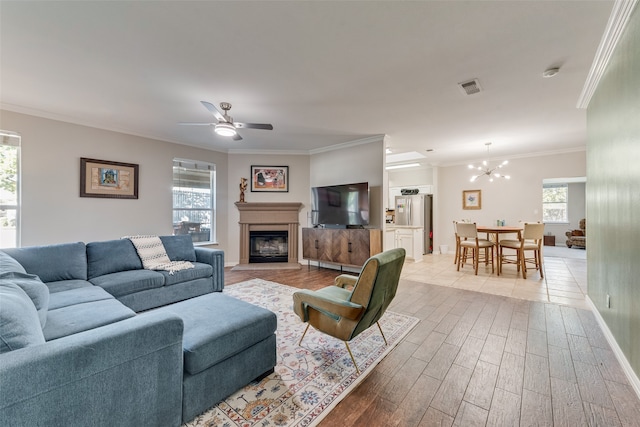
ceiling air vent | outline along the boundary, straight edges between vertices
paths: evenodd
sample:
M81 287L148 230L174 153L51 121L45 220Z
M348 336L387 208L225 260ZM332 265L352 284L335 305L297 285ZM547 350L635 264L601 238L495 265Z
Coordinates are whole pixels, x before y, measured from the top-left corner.
M472 95L480 92L481 88L478 79L474 79L466 82L458 83L458 84L462 91L467 95Z

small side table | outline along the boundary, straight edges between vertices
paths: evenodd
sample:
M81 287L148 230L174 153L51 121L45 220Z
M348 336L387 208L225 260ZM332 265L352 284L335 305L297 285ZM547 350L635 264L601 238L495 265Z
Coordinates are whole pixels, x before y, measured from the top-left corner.
M555 246L555 235L545 235L544 234L543 239L544 246Z

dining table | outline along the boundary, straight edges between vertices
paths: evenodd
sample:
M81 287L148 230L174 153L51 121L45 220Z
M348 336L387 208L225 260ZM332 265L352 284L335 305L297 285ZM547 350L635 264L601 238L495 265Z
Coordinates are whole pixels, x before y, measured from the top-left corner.
M487 233L487 239L492 241L498 244L500 234L517 234L517 239L520 240L523 228L519 226L481 226L477 226L477 233ZM492 239L490 235L494 235Z
M501 226L495 225L491 226L477 226L477 233L487 233L487 239L495 243L495 253L496 257L494 259L498 257L499 253L498 245L500 240L499 239L501 234L517 234L517 240L521 240L521 235L523 228L519 226Z

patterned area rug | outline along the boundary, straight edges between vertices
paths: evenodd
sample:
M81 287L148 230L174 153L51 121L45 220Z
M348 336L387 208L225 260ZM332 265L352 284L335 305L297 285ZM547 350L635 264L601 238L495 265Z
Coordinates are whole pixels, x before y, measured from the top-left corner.
M378 328L372 327L351 341L350 346L361 372L357 374L343 342L310 328L300 347L298 343L306 325L292 311L292 294L298 289L257 278L249 281L225 287L224 293L276 312L278 318L277 341L277 365L274 373L260 381L248 385L183 426L231 427L306 426L316 425L341 400L383 359L419 321L415 318L387 311L380 321L381 326L390 345L386 346Z

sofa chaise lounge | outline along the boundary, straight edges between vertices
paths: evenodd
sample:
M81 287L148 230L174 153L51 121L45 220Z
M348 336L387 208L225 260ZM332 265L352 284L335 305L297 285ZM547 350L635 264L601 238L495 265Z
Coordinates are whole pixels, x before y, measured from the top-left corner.
M274 371L276 314L224 294L224 252L219 250L193 247L190 236L162 236L161 240L171 261L192 261L194 268L173 272L145 270L131 242L126 239L87 243L70 243L0 251L0 426L38 425L119 426L135 425L174 426L189 420L254 379Z

